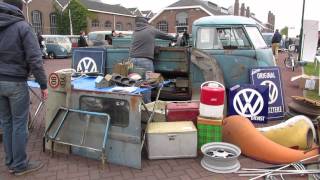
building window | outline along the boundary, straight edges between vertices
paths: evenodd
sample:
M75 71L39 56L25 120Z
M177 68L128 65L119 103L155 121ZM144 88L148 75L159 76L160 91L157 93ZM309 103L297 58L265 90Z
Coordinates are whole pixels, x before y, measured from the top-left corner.
M44 32L42 30L42 15L40 11L35 10L34 12L33 10L31 14L32 18L32 25L35 32L36 33L40 33Z
M109 30L113 29L112 28L112 25L110 21L106 21L105 24L105 28Z
M117 22L116 25L116 30L118 31L122 31L123 27L121 22Z
M57 34L57 15L55 13L51 13L50 16L50 33L53 34Z
M177 14L176 17L176 32L180 33L186 31L187 31L188 27L188 14L185 12L181 12Z
M165 20L161 21L157 23L157 27L160 31L168 33L168 25L167 21L163 21Z
M127 23L127 30L130 31L133 29L132 26L132 24L131 23Z
M93 22L92 23L91 26L94 27L99 27L99 20L95 19L91 21Z

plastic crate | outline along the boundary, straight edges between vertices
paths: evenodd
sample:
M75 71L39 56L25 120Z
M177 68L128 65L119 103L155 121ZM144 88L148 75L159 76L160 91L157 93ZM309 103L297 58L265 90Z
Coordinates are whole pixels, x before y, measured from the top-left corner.
M222 120L213 120L200 117L199 116L197 120L198 138L198 148L201 148L202 145L207 143L214 142L221 142L222 140Z

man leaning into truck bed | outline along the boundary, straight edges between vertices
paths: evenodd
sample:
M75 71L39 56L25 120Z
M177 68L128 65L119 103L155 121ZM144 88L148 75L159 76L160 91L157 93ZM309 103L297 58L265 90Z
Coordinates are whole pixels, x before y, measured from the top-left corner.
M144 70L146 71L150 71L154 72L153 60L154 58L155 38L157 38L167 40L172 40L175 38L174 37L160 31L153 27L154 26L149 25L147 19L143 17L138 17L135 19L136 25L136 26L135 30L133 34L133 42L131 46L130 53L130 57L134 65L135 66L146 69Z

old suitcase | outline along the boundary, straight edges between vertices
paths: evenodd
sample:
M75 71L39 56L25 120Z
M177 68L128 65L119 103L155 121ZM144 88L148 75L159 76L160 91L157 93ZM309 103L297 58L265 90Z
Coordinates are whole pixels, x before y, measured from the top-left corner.
M191 121L181 121L179 122L152 122L148 125L147 132L147 145L148 155L149 159L157 159L180 158L188 158L197 156L197 129Z
M199 114L199 103L197 102L192 102L188 101L182 102L172 102L167 104L166 107L166 118L168 122L177 121L193 121L196 126L197 121L197 117Z

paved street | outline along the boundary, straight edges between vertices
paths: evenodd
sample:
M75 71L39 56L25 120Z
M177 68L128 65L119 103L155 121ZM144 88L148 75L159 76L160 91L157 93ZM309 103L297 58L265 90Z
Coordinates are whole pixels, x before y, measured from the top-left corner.
M10 175L6 167L3 163L4 159L3 145L0 142L0 180L13 180L17 179L38 180L66 180L96 180L100 179L111 180L139 180L159 180L163 179L170 180L209 179L226 179L231 180L246 179L248 178L241 178L236 174L219 174L211 173L203 169L200 164L201 157L194 159L153 160L147 160L145 153L143 155L142 170L128 168L111 164L107 164L105 168L101 169L101 162L73 155L57 154L52 158L48 152L44 153L42 151L42 138L44 131L44 124L43 113L40 114L34 129L30 134L28 146L28 153L30 159L43 161L45 164L44 168L32 174L22 177L15 177L14 175ZM279 64L281 68L284 87L284 93L286 97L286 103L290 102L290 96L295 95L302 95L302 90L297 89L296 84L289 82L290 76L297 75L302 71L293 72L283 67L283 61L281 60ZM45 60L45 66L48 73L53 72L59 69L70 68L71 64L71 60L59 59L57 60ZM240 161L242 167L253 168L257 168L262 167L266 164L241 156ZM306 179L306 177L294 177L292 175L290 179ZM33 110L36 103L36 99L32 98L33 102ZM280 55L280 60L283 59L283 55Z

